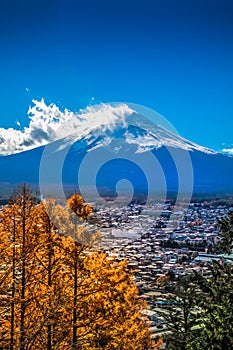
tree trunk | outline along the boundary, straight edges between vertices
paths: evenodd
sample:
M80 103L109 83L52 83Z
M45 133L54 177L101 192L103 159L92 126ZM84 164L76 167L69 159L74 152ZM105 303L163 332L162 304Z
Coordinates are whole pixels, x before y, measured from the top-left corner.
M26 232L25 211L25 200L24 202L22 222L22 269L21 294L21 298L20 319L20 350L24 350L25 346L25 317L26 305L25 300L26 280L26 249L25 245L26 241Z
M77 324L76 326L77 320L77 294L78 286L77 282L78 276L78 256L77 252L78 246L77 242L75 240L74 264L74 281L73 296L74 294L73 301L73 339L72 343L73 345L73 349L76 349L77 343Z
M12 297L11 306L11 320L10 325L11 323L10 330L10 350L13 350L14 348L14 335L15 331L14 327L15 319L15 300L14 302L15 294L15 265L16 261L15 250L15 239L16 225L15 216L14 218L13 239L13 248L12 267L12 288L11 299Z
M48 247L48 285L49 289L51 288L52 284L52 253L51 234L51 230L49 218L48 219L48 226L49 224L48 231L48 241L49 239ZM49 317L49 319L47 329L47 350L52 350L52 326L50 322L51 322ZM50 308L49 312L51 312L51 306L50 304ZM51 303L51 299L49 302Z

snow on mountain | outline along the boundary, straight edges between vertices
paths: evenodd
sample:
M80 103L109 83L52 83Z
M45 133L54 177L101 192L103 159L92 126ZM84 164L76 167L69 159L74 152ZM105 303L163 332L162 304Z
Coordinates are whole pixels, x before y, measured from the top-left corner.
M229 154L227 155L232 155L233 157L233 148L224 148L223 150L222 148L222 153Z
M35 148L52 142L59 139L64 138L75 132L78 135L82 135L92 128L98 127L100 125L107 125L110 129L112 124L118 122L122 123L126 115L131 114L133 111L128 106L124 104L114 107L108 104L103 104L96 107L88 107L77 114L66 109L62 111L54 104L46 105L43 99L41 101L33 100L34 105L28 109L28 116L30 121L28 127L24 127L22 130L18 130L11 128L8 129L0 128L0 155L7 155L17 153Z
M217 153L209 149L201 146L183 138L177 134L166 129L162 126L140 114L126 104L104 104L88 107L77 114L66 109L62 111L54 104L46 105L43 99L40 101L33 100L34 105L28 109L29 125L21 130L0 128L0 155L10 155L42 146L63 138L67 146L75 142L82 140L82 144L86 146L99 147L109 145L117 137L121 137L125 139L128 144L136 144L138 153L160 148L161 146L179 148L190 151L196 150L210 154Z
M29 125L21 130L7 129L0 129L0 189L0 193L9 193L14 185L24 182L33 185L38 189L44 170L45 180L50 185L60 183L70 190L79 188L80 182L78 176L85 163L83 176L86 186L93 186L96 178L100 191L110 189L114 193L116 185L121 179L127 179L139 193L151 191L160 191L163 187L172 192L189 193L193 191L197 193L233 193L232 175L233 171L233 158L225 154L215 152L190 141L182 137L159 116L150 117L135 105L119 104L104 104L89 107L77 113L66 110L62 111L54 104L48 105L43 101L33 101L34 106L29 108L28 113L30 121Z

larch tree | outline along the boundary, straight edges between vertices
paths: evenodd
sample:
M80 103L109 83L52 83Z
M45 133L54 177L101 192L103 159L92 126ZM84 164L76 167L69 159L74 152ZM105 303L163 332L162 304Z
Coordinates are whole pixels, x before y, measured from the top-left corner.
M16 229L14 212L9 209L5 207L0 214L0 340L0 347L6 347L10 344L10 349L13 349L14 345L15 321L15 277L16 273L15 250L15 239Z
M29 317L30 304L32 304L33 296L29 296L31 272L30 266L33 260L34 249L37 247L37 237L34 230L35 224L32 214L33 209L36 203L34 198L30 190L26 185L21 185L14 193L8 206L4 208L1 214L1 218L0 231L6 236L6 252L5 259L7 259L5 266L5 273L4 278L9 280L10 308L9 312L10 318L10 328L9 332L10 336L10 349L17 347L21 350L26 349L27 338L26 335L30 327L27 321Z
M138 298L137 289L134 283L133 276L128 272L126 261L118 262L114 259L109 259L105 253L100 253L96 252L87 255L84 259L83 264L83 270L85 274L84 280L79 289L77 297L80 305L80 316L77 322L79 329L80 339L83 349L92 350L96 349L141 350L151 349L152 344L148 327L147 322L143 317L142 310L146 307Z
M68 350L72 349L93 350L97 349L138 350L154 349L147 323L142 311L146 306L139 300L133 277L129 272L126 261L119 262L115 259L111 259L104 253L95 251L92 245L95 235L87 230L83 224L91 212L91 207L85 204L81 198L76 194L66 203L68 208L64 208L53 200L48 200L39 204L35 200L29 188L24 185L18 188L8 206L4 207L0 214L0 349L9 350Z
M20 278L21 282L20 291L20 326L19 349L24 350L26 346L26 332L27 332L25 319L26 315L27 303L27 288L30 276L27 272L27 265L30 265L34 249L36 246L37 242L33 234L34 224L34 219L32 215L32 212L35 205L35 200L30 189L24 184L14 192L11 202L14 206L16 211L16 215L18 219L17 225L17 229L18 241L20 245Z
M85 204L82 197L75 192L67 201L67 206L70 210L70 218L74 226L73 225L72 235L74 239L74 242L71 246L70 252L72 264L73 282L73 319L72 321L73 325L72 348L77 350L78 346L77 327L77 304L78 282L78 270L79 260L80 256L85 248L86 242L90 244L90 240L91 238L88 234L84 228L78 227L79 220L85 220L91 215L92 209L89 204ZM85 237L84 242L83 241L84 235L89 237Z
M69 219L66 211L52 199L47 199L45 203L41 203L35 210L35 215L40 233L39 244L39 248L36 252L37 272L34 277L37 286L40 291L40 298L37 307L37 314L40 315L39 325L40 332L35 340L37 345L37 349L46 350L69 348L71 333L70 326L66 325L71 322L71 318L68 313L69 305L68 294L70 287L70 278L66 264L67 247L70 243L69 237L59 234L59 228L64 234L69 228ZM56 225L53 224L56 220Z

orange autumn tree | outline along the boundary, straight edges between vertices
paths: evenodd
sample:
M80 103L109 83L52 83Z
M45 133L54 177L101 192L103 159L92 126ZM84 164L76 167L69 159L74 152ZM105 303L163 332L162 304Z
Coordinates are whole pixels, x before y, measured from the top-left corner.
M14 216L13 211L11 213L8 208L4 208L4 214L11 218L12 215L12 221L7 223L2 212L0 214L0 225L1 229L0 234L0 297L0 332L1 346L6 348L9 344L13 345L15 309L14 301L15 287L15 244L15 236L16 232ZM11 240L8 234L8 230L12 231L11 232Z
M77 323L78 319L77 311L78 305L78 291L79 285L78 281L79 277L79 271L81 268L83 254L85 250L92 242L94 234L89 234L85 228L79 225L80 221L84 221L91 215L92 209L89 204L85 204L83 198L75 192L67 201L67 206L69 210L69 216L70 220L73 225L69 231L69 235L73 238L73 241L69 243L67 247L67 251L69 251L68 260L68 265L70 269L70 273L72 277L73 286L72 293L72 336L72 349L78 349L79 347L78 341L79 337L78 332L78 327Z
M92 212L92 206L91 208L90 204L85 204L85 203L81 195L80 195L75 192L67 201L67 205L69 209L70 208L76 216L82 220L84 220L88 218Z
M58 234L57 228L54 224L51 219L56 216L57 225L60 218L63 222L61 228L65 223L69 223L65 210L52 199L48 199L45 204L41 203L35 208L34 213L40 233L39 246L35 253L36 265L34 271L34 285L36 289L40 291L37 306L36 314L37 316L39 332L34 337L34 342L33 349L49 350L56 349L68 348L69 344L70 330L66 327L67 319L67 314L66 310L67 300L66 288L69 283L70 279L66 272L65 263L65 257L64 240L63 236Z
M0 224L1 246L5 245L5 257L1 261L1 266L5 266L1 282L5 283L6 290L5 299L9 301L9 306L8 311L4 310L0 317L7 321L8 319L10 323L9 330L9 348L24 350L28 341L27 334L34 332L34 324L32 320L34 316L32 311L36 296L33 291L31 282L33 271L32 267L33 263L34 252L37 247L37 242L38 235L35 229L36 227L32 212L35 205L35 200L30 190L26 185L21 185L14 193L8 206L4 208L1 214Z
M78 303L81 307L81 313L82 317L78 319L79 335L79 344L88 350L101 349L136 350L144 350L151 349L152 344L146 320L142 317L142 310L146 307L138 298L137 289L134 283L133 277L127 270L127 261L118 262L114 259L109 259L105 253L94 252L85 257L83 263L83 270L85 271L84 280L79 289L77 298Z
M14 200L2 210L0 217L0 349L21 350L51 350L80 349L84 350L105 349L125 349L129 350L152 349L152 344L147 323L142 314L145 305L139 301L132 275L128 273L126 261L120 262L110 259L103 253L95 252L91 246L93 235L82 225L82 220L86 220L92 209L76 194L67 204L68 210L51 199L39 204L35 201L30 189L23 185L17 191L14 196Z

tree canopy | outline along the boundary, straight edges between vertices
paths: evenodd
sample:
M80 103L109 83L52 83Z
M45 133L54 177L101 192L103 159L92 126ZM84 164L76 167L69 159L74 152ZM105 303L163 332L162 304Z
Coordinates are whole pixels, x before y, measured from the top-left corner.
M147 320L142 312L147 306L139 300L137 291L132 274L128 271L127 262L110 258L103 252L95 251L90 244L92 238L79 223L71 218L70 208L81 220L86 220L91 212L91 207L84 202L80 195L75 194L67 201L67 208L64 208L51 199L44 203L38 204L30 190L26 185L18 188L9 204L3 208L0 214L0 349L9 350L59 350L72 349L93 350L97 349L138 350L157 349L156 345L152 342ZM56 217L56 223L50 219ZM82 239L86 234L88 238Z
M197 273L182 279L177 282L176 293L176 299L171 299L170 314L166 316L168 325L170 332L166 337L167 349L176 350L229 350L233 349L233 309L232 305L233 295L233 264L222 260L218 261L213 261L208 265L209 269L209 276L203 276ZM219 222L219 226L222 231L222 239L219 245L221 252L230 253L232 249L233 235L233 211L230 211L228 215Z

